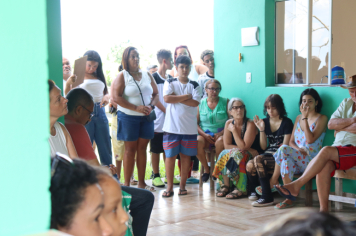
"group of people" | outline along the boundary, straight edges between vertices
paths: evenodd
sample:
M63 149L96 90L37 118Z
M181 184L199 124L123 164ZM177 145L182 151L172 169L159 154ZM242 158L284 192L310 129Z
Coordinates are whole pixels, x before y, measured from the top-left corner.
M163 49L158 51L157 58L159 65L154 74L141 70L138 50L133 47L126 48L123 54L118 76L112 81L110 94L106 83L99 54L94 51L88 51L84 55L88 56L84 81L78 88L72 88L77 76L71 74L71 68L68 60L63 58L64 90L64 97L53 81L49 81L51 135L49 139L52 157L59 153L65 154L71 158L63 168L73 165L83 169L83 175L93 175L92 182L88 183L75 174L66 176L84 182L74 186L79 188L83 184L81 195L73 205L85 200L89 186L103 196L101 204L101 212L105 212L106 202L111 197L100 182L106 171L94 166L105 165L117 181L123 162L124 174L124 181L121 186L123 193L131 195L131 204L121 204L131 212L133 234L138 235L145 235L153 203L153 196L149 191L154 192L156 187L165 187L159 172L159 161L161 152L164 158L167 187L162 196L166 198L174 196L173 185L179 185L178 195L187 195L186 185L191 178L191 171L198 169L199 161L205 170L201 178L204 183L211 178L217 178L217 196L232 199L248 196L254 207L274 205L273 192L278 192L287 199L275 206L278 210L291 207L302 186L316 175L321 211L328 211L328 199L331 177L336 169L345 170L356 165L356 129L354 116L356 109L356 76L343 87L348 89L351 97L343 101L328 123L328 117L320 113L323 103L317 91L311 88L304 90L300 96L298 108L301 114L296 118L294 124L287 114L283 99L277 94L272 94L267 97L263 106L264 119L256 115L251 120L247 116L247 109L243 100L236 97L230 99L219 96L222 89L221 82L214 78L214 52L206 49L201 55L202 65L198 64L194 65L189 49L185 46L178 46L173 54L168 50ZM65 193L69 179L52 177L52 213L57 210L63 214L54 201L55 195ZM144 180L147 160L146 150L149 142L152 155L153 186L147 185ZM335 131L335 141L333 147L322 147L327 127ZM217 160L212 174L204 151L208 149L215 149ZM104 107L110 105L113 115L111 140L110 130ZM135 162L138 170L138 188L130 188ZM177 158L180 172L180 181L173 175ZM111 141L116 160L116 167L112 164ZM100 164L92 147L95 142L100 158ZM56 121L65 114L65 126ZM304 174L298 179L293 181L294 174ZM62 227L66 224L57 222L53 227ZM279 185L278 179L281 175L284 185ZM110 221L103 217L104 226ZM87 161L83 162L74 159L78 157ZM118 189L121 190L117 182L114 188ZM64 160L57 155L57 159Z

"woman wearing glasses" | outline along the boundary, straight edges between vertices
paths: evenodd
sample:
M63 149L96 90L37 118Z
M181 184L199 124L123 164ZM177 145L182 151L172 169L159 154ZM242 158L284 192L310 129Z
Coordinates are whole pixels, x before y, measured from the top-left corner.
M89 92L92 96L94 100L94 109L93 116L90 123L85 126L90 137L91 142L95 142L98 148L100 159L102 165L108 165L112 164L112 154L111 139L109 129L109 125L108 120L105 113L105 107L109 102L109 95L107 86L105 78L102 67L102 62L100 56L96 51L90 50L85 53L84 56L87 56L86 69L84 78L84 82L79 86Z
M223 140L224 128L226 122L228 118L228 111L227 107L229 99L221 97L220 98L219 94L221 90L221 85L219 81L214 79L209 79L205 84L205 92L208 96L202 100L198 108L197 120L198 124L198 153L197 157L204 167L204 173L202 177L202 182L207 182L210 176L210 172L205 155L204 149L216 147L216 154L218 157L224 148Z
M50 135L49 140L51 155L53 158L57 152L63 153L71 158L74 158L78 156L70 135L64 125L58 122L58 119L62 116L66 115L68 112L67 104L68 100L61 95L61 91L55 84L52 80L48 80L49 89L50 105Z
M246 163L255 156L262 152L259 143L259 138L258 131L253 121L246 117L246 113L247 113L244 102L239 98L232 98L228 104L228 109L230 114L233 118L227 121L225 125L223 141L225 150L221 152L215 167L213 174L218 180L218 191L216 195L218 197L226 197L228 199L235 199L243 195L247 195L247 191L246 186L247 186Z
M119 232L115 232L112 227L103 214L104 206L104 194L98 182L95 170L84 161L77 159L71 160L68 158L56 156L52 163L52 174L50 190L51 194L51 217L50 228L58 230L71 235L80 236L105 236L118 235ZM118 205L123 230L125 230L124 222L128 219L127 215L123 212L121 205Z

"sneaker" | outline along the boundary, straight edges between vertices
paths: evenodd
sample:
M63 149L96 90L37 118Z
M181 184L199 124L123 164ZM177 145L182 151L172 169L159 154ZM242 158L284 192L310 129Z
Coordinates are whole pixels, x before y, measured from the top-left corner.
M186 182L186 184L195 184L199 183L199 179L195 178L191 176L191 177L188 178Z
M261 207L270 206L274 205L273 199L271 202L264 200L266 199L261 198L251 204L252 206L257 207Z
M202 182L205 183L209 180L210 176L210 173L204 173L202 176Z
M173 177L173 184L175 185L179 185L180 184L180 180L179 180L175 177ZM164 183L167 184L167 178L165 178Z
M160 177L157 177L152 180L152 185L156 187L165 187L165 185L162 181Z
M248 198L249 200L254 201L258 200L258 198L257 193L253 192L252 192L250 196Z
M175 185L179 185L180 184L180 180L178 180L175 176L173 179L173 184Z

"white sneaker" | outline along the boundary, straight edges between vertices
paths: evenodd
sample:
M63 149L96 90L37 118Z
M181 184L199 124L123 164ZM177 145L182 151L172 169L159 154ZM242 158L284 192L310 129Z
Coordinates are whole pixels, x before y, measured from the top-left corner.
M266 202L266 200L261 198L251 204L252 206L257 207L261 207L270 206L274 205L274 204L273 200L272 202Z
M253 192L252 192L250 196L248 198L249 200L254 201L258 200L258 198L257 193Z

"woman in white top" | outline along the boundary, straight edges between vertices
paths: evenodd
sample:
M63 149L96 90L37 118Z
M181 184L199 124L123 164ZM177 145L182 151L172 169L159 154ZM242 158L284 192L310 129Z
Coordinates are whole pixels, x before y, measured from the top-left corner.
M117 115L117 139L125 141L125 150L123 163L124 169L125 186L130 186L130 179L132 175L135 161L133 161L137 152L138 187L147 189L151 191L156 191L153 187L147 186L144 180L146 167L146 152L148 143L154 136L154 122L147 119L158 100L158 91L156 83L151 74L146 71L142 71L139 66L139 54L136 48L132 47L125 48L122 58L122 65L124 70L120 72L116 79L113 81L111 91L112 100L119 105Z
M75 147L73 143L70 135L65 126L57 121L60 117L65 115L68 113L67 104L67 100L61 95L61 91L55 84L52 80L48 80L49 89L50 105L50 134L49 141L51 154L51 158L55 156L56 152L59 152L68 156L73 159L73 158L77 157L77 153Z
M194 81L198 81L199 76L203 74L208 71L208 68L206 66L197 64L195 65L193 64L189 76L188 74L188 78ZM176 47L174 55L174 64L178 56L179 57L182 55L189 56L193 63L193 61L191 55L187 46L182 45L177 47ZM170 75L174 77L177 77L177 72L174 67L172 71L171 69Z
M102 165L106 165L108 166L112 164L112 152L111 139L109 129L109 125L108 120L105 113L105 107L109 102L109 97L108 90L104 74L103 73L102 64L100 56L96 51L90 50L85 53L84 56L87 56L86 69L84 78L84 82L79 86L86 90L93 96L94 102L94 115L90 122L85 126L90 137L91 142L95 142L97 145L101 163Z

